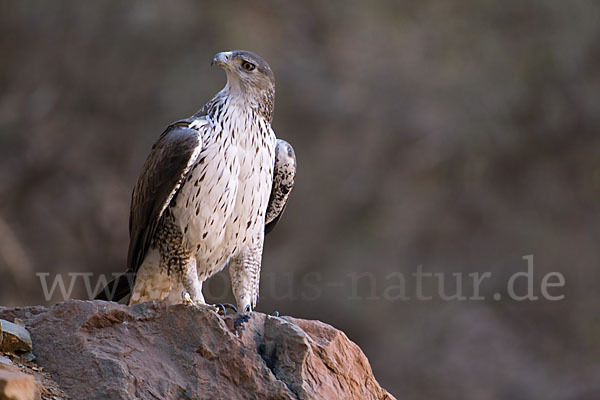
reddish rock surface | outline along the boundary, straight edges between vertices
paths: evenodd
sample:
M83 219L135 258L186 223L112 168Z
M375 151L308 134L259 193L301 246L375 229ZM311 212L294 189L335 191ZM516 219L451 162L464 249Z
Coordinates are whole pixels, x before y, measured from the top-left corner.
M375 381L368 361L360 349L341 332L324 323L255 313L248 319L237 314L223 317L208 309L181 305L171 306L160 303L144 303L131 307L103 301L72 301L50 307L0 308L0 317L9 321L20 317L31 334L36 363L52 376L66 395L74 399L362 399L394 399Z
M0 367L0 400L34 400L36 393L36 389L35 380L33 376L21 372L17 369L8 367L4 365Z

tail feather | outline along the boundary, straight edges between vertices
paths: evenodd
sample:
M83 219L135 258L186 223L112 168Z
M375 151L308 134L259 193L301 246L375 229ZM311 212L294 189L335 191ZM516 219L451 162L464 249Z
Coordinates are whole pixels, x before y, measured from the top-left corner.
M116 277L112 280L96 294L95 299L100 300L120 302L121 301L131 294L135 281L135 274L133 273L127 272Z

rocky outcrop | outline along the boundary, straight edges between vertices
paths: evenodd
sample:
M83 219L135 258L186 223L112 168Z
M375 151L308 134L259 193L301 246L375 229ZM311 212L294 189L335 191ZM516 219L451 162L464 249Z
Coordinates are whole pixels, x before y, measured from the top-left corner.
M22 320L31 335L36 364L49 374L67 396L74 399L377 399L394 399L375 381L368 361L360 349L341 332L323 322L271 316L259 313L220 316L211 309L180 305L171 306L160 303L143 303L130 307L105 301L78 301L72 300L50 307L0 308L0 318L10 321Z

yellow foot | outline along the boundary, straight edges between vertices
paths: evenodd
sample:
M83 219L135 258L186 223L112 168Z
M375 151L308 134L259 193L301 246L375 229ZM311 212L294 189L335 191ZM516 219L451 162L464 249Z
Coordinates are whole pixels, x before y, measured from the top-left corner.
M189 306L193 306L197 308L202 308L207 309L214 312L218 314L220 310L220 308L216 306L212 305L204 304L206 303L194 301L191 297L188 292L184 291L182 293L182 299L183 299L182 303Z
M190 305L196 305L196 303L192 300L190 295L186 291L182 292L183 304Z

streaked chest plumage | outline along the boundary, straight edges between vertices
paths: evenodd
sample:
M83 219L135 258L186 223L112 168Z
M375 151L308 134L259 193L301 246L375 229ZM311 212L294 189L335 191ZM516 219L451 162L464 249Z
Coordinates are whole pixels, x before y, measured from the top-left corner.
M196 255L198 274L208 276L221 269L229 259L262 239L266 210L272 184L274 159L275 135L267 121L247 108L225 104L214 115L200 118L189 126L197 130L202 140L202 149L170 208L183 234L185 246Z

